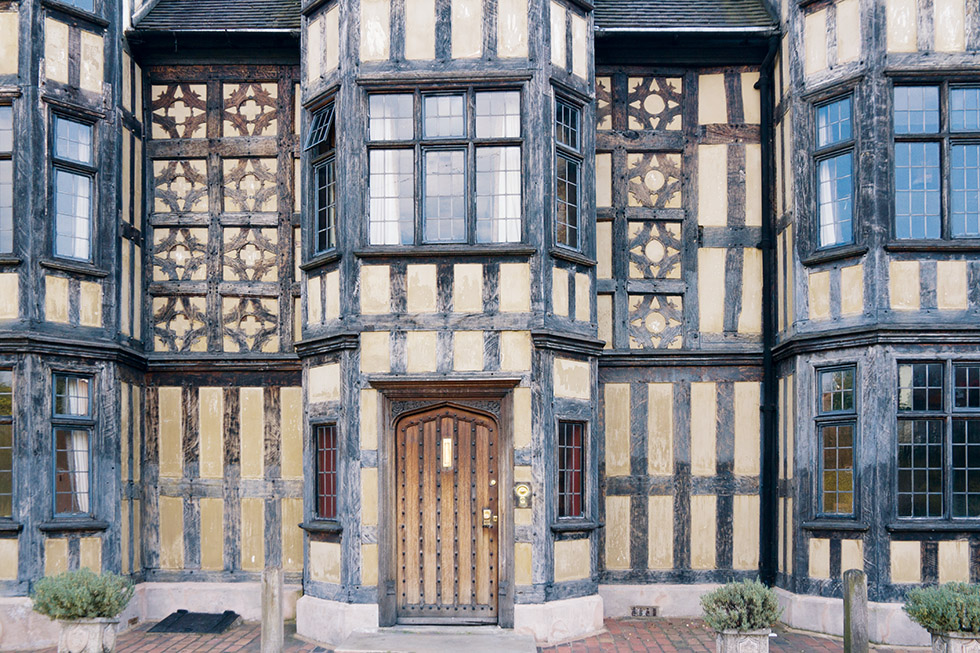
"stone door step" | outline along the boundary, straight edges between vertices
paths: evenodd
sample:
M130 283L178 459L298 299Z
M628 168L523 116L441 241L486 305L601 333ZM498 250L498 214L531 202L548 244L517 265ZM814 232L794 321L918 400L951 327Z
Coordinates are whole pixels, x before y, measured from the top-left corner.
M536 653L537 649L534 638L530 635L520 635L508 630L495 627L411 627L404 626L368 631L355 631L335 649L335 653L525 653Z

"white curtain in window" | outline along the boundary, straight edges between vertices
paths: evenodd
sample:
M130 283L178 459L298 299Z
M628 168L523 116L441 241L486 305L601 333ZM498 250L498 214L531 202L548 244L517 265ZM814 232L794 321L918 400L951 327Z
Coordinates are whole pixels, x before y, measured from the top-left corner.
M71 454L69 458L69 469L73 485L72 489L78 512L89 513L89 432L82 430L71 431Z

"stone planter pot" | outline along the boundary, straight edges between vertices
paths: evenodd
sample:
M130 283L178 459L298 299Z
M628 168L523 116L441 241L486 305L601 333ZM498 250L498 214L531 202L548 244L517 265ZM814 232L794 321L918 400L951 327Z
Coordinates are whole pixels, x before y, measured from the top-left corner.
M980 653L980 633L947 633L940 635L932 634L932 649L933 653Z
M716 653L768 653L770 629L759 630L742 632L733 630L725 630L716 634Z
M119 619L97 618L66 621L61 620L62 630L59 638L58 653L111 653L115 651L116 639L116 625Z

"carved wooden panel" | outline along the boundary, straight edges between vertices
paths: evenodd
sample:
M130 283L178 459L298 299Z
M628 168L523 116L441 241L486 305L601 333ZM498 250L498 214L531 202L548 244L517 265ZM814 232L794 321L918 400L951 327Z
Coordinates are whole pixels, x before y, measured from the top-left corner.
M227 84L223 84L223 135L228 137L245 136L276 136L278 128L278 88L276 83L247 83Z
M154 195L153 212L158 213L187 213L208 211L207 176L207 165L205 160L188 159L190 160L158 160L153 162L154 186Z
M206 85L178 83L165 85L155 85L151 87L151 107L152 123L151 134L153 139L186 139L206 137Z
M275 352L279 350L278 320L278 298L232 297L222 297L222 308L223 348L225 352Z
M671 131L682 130L683 81L678 77L629 77L628 82L628 127L632 130L667 130Z
M273 282L278 280L278 231L274 228L263 228L234 227L223 229L223 278L227 281L260 281Z
M278 210L277 160L270 158L223 159L224 191L224 203L225 211L234 212L269 212Z
M197 281L206 279L208 232L206 228L161 228L154 229L152 254L153 264L153 281Z
M154 350L169 352L201 352L207 350L206 326L206 299L202 296L171 296L167 297L153 297L153 312Z
M648 221L642 222L628 222L629 256L629 277L639 279L680 279L682 254L681 223Z
M678 295L665 295L643 294L641 295L630 295L628 304L629 314L629 340L631 349L680 349L683 345L683 297Z
M661 153L643 152L641 153L629 153L627 157L627 167L629 206L658 209L671 208L680 208L682 204L682 186L681 153Z
M612 129L612 77L596 77L596 117L597 129L604 131Z

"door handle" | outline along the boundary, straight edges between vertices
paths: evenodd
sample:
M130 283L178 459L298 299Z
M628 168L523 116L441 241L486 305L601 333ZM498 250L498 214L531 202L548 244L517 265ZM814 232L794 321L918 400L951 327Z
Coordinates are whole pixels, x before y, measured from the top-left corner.
M498 516L493 514L491 509L487 508L483 508L482 513L483 522L482 524L484 528L491 528L496 524L498 520Z

